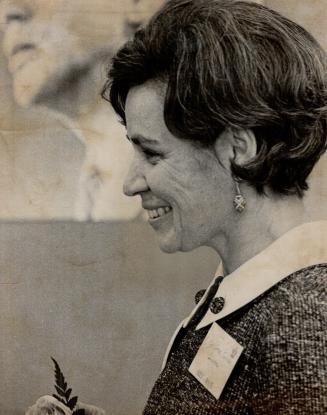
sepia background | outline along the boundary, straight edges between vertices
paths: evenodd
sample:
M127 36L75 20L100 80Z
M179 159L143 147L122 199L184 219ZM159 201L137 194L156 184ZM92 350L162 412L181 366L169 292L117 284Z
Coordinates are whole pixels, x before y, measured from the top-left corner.
M0 331L0 415L21 415L39 396L54 393L51 355L58 360L73 390L82 400L105 408L108 414L123 415L135 415L141 412L151 387L159 371L163 355L170 336L179 322L193 308L195 291L206 287L212 278L218 260L210 250L200 249L194 253L169 255L161 253L156 245L155 236L144 220L137 206L133 205L133 215L113 213L115 207L108 195L112 191L120 191L119 182L105 190L95 211L82 199L82 209L76 209L81 177L88 149L86 142L81 139L79 127L58 112L45 106L27 105L23 102L17 103L12 76L9 72L7 58L3 52L0 61L0 173ZM262 2L303 25L327 48L327 15L326 0L267 0ZM306 200L308 213L312 219L326 218L326 188L327 160L325 155L311 176L311 188ZM103 138L99 150L105 157L99 161L102 170L122 162L119 144L112 149ZM139 22L139 12L133 9L134 16L131 21L130 3L124 1L118 17L106 9L100 19L124 23L128 17L131 27ZM100 125L108 139L124 134L118 129L115 117L110 115L110 124L97 113L94 122ZM140 0L133 2L141 8L143 18L158 6L159 0ZM34 0L41 7L61 0ZM78 15L85 0L74 0ZM98 167L87 176L97 178ZM69 113L70 108L63 103L62 113Z

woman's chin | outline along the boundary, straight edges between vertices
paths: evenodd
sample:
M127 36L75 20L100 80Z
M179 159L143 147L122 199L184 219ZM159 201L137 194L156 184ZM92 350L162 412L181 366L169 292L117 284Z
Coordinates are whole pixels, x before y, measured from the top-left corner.
M164 235L159 235L157 234L158 243L160 250L164 252L165 253L175 253L181 250L180 244L175 237L167 237L167 235L163 236Z
M170 253L168 254L179 252L189 252L193 250L199 246L197 246L191 243L182 243L184 242L175 236L177 235L169 235L169 237L157 234L158 243L161 250L165 253Z
M162 252L167 253L175 253L179 251L180 249L171 244L163 243L159 242L159 246Z

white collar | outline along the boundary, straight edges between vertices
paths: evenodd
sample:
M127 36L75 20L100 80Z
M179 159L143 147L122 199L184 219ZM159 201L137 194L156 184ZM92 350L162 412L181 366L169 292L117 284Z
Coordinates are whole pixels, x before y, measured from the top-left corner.
M223 297L225 301L224 306L218 314L211 313L210 308L196 328L198 330L232 313L250 302L289 275L303 268L321 263L327 263L327 221L319 221L303 224L294 228L275 241L263 251L242 265L233 272L224 278L217 291L215 297ZM184 327L204 300L204 297L202 300L191 314L184 322ZM216 275L222 275L222 268L218 267Z

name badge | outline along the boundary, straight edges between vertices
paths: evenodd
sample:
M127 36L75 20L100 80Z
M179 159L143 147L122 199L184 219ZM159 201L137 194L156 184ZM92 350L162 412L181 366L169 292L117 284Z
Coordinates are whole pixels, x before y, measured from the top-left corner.
M229 377L239 358L243 350L242 346L219 326L217 323L213 323L189 368L189 372L218 400Z

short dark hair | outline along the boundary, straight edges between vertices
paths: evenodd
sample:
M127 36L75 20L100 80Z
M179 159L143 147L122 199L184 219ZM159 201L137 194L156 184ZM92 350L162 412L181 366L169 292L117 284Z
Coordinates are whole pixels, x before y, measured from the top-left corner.
M150 80L161 80L167 84L164 109L164 118L168 129L179 138L192 140L207 146L211 146L226 127L253 129L257 143L257 154L247 165L238 165L231 159L232 174L252 184L261 194L267 186L277 193L302 195L308 189L307 178L313 167L326 148L327 122L327 66L325 53L319 44L305 29L274 11L261 5L244 1L222 0L170 0L153 17L147 25L136 33L133 39L125 44L114 57L102 97L109 100L125 124L125 103L129 89Z

